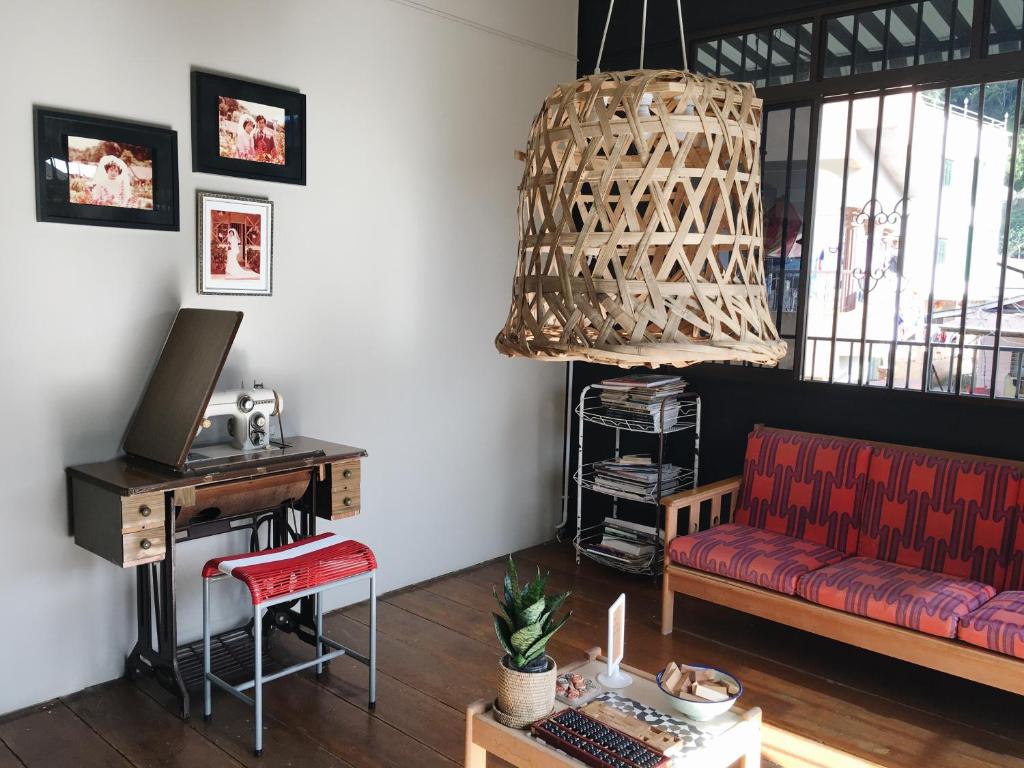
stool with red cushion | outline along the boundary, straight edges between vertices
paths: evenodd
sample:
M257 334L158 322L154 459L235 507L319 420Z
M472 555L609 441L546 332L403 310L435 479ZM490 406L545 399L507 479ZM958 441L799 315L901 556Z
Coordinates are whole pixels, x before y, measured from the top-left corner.
M318 676L323 672L325 662L342 655L347 655L367 665L369 670L369 708L375 708L376 606L375 576L377 565L374 553L364 544L327 533L275 548L212 559L203 567L203 629L204 719L212 716L211 683L255 706L255 734L254 751L257 757L262 754L262 684L315 665ZM248 587L252 599L254 623L254 679L236 686L231 685L211 672L210 583L230 577L238 579ZM270 606L315 594L316 612L316 657L266 676L262 672L262 611ZM364 656L323 635L323 592L361 580L368 580L370 585L369 653ZM254 689L252 700L241 693L250 688Z

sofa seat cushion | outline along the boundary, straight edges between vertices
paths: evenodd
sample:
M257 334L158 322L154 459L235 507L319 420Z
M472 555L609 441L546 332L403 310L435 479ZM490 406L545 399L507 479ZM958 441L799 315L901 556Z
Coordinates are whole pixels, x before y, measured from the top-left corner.
M871 558L853 557L842 562L804 575L799 581L797 593L809 601L832 608L943 637L956 638L959 619L983 605L996 594L995 589L986 584Z
M872 449L857 555L981 582L1003 590L1014 532L1013 522L1017 513L1019 472L1015 465L975 457L932 453L894 446L882 446Z
M1024 659L1024 591L1012 591L1001 593L965 617L961 619L958 636L962 641L1001 653Z
M743 581L790 595L795 594L798 578L811 571L840 561L845 555L831 548L788 536L740 524L724 524L701 532L678 537L671 542L669 551L672 561L684 566Z
M869 461L869 447L857 440L758 427L748 437L741 488L737 500L733 521L826 546L849 555L856 554L860 509Z

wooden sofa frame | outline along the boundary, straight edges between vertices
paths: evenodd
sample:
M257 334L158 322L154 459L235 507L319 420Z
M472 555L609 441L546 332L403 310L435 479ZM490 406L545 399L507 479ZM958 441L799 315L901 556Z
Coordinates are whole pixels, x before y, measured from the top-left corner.
M895 658L1018 694L1024 694L1024 660L982 648L834 609L758 586L675 564L669 557L669 544L678 535L681 512L686 534L698 532L701 504L710 501L712 527L721 524L725 497L734 506L741 478L737 476L670 496L661 501L665 510L664 566L661 627L662 634L671 634L673 627L675 593L684 594ZM944 455L964 455L914 448L924 453ZM883 443L867 443L874 446L888 445Z

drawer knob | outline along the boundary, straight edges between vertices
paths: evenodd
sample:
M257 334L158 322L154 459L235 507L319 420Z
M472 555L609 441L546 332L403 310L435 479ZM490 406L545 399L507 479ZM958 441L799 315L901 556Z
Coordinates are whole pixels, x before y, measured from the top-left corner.
M342 473L343 478L348 479L352 477L352 470L350 469L345 469Z
M140 546L143 550L147 550L152 547L152 543L150 539L146 538L141 540Z
M140 513L142 517L149 517L152 513L151 507L147 505L140 506Z
M352 502L353 501L351 497L344 497L342 501L344 506L351 506Z

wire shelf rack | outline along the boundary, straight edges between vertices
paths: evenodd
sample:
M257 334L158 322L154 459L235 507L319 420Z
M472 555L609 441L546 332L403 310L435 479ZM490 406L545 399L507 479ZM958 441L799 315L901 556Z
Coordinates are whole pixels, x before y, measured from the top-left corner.
M612 403L601 401L601 392L608 390L598 385L588 385L582 390L574 410L578 420L577 468L572 477L576 484L576 532L573 538L577 564L585 557L606 566L631 573L658 576L661 570L663 542L654 541L654 552L649 556L634 557L624 551L615 551L614 542L603 545L605 523L619 517L619 504L633 502L649 506L643 522L655 530L662 528L660 499L684 489L695 487L698 481L701 421L701 399L695 392L681 392L667 397L656 416L641 412L631 413ZM623 454L622 432L634 432L652 435L657 444L652 460L659 465L664 464L666 456L665 444L669 434L689 431L693 443L692 467L682 467L680 474L670 480L663 478L648 488L634 490L609 484L607 478L599 479L597 469L599 462L584 463L584 426L589 423L614 429L614 454L610 458L618 460ZM601 514L595 521L596 509L587 509L588 528L584 523L583 495L586 490L611 498L610 513ZM563 509L563 520L567 519L568 507Z
M647 434L667 434L696 429L699 398L695 394L685 393L665 400L662 406L665 412L675 412L678 405L678 411L662 424L661 413L656 416L630 412L601 402L601 388L594 387L584 393L574 412L584 421L618 429Z

